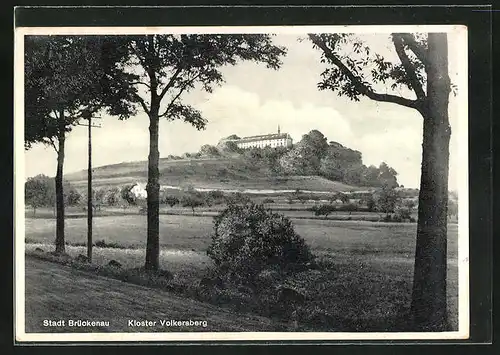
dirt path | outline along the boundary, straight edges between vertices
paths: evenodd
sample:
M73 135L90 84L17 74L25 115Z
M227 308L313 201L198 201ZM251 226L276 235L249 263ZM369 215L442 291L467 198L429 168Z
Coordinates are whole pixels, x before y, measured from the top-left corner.
M26 313L26 332L160 332L193 331L203 332L210 331L272 331L274 327L269 319L262 317L238 314L210 305L179 297L163 291L125 283L120 281L75 270L69 267L44 261L26 256L26 297L25 301ZM110 322L110 324L84 327L78 326L69 326L69 320ZM202 323L198 326L166 326L171 320L180 321L206 321L206 328ZM155 323L150 326L130 326L129 321L150 321ZM43 326L46 320L64 321L64 326Z

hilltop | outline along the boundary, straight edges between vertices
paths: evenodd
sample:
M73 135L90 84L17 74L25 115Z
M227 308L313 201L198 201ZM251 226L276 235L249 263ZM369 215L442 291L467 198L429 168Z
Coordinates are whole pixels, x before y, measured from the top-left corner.
M273 134L240 138L236 135L222 138L216 146L204 145L196 153L185 153L182 157L170 155L159 161L160 186L191 187L206 189L237 190L253 189L258 190L303 190L323 192L340 192L366 190L370 188L385 185L398 186L396 175L396 171L383 162L377 167L363 165L361 152L351 149L333 141L327 142L327 138L319 131L313 130L302 136L302 140L294 145L289 135L278 130L278 134ZM113 187L138 182L144 184L147 180L147 161L114 164L95 168L93 175L95 187ZM66 180L79 189L87 185L87 171L78 172L66 175Z

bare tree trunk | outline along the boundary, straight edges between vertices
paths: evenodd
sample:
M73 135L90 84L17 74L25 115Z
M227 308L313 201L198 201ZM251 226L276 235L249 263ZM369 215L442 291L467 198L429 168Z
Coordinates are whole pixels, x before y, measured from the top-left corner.
M149 132L150 130L150 150L148 160L148 172L147 195L147 237L145 270L155 271L159 269L159 189L159 151L158 147L159 131L159 105L153 101L152 102L149 118L150 120Z
M420 185L415 263L411 311L415 327L420 331L448 331L446 290L447 268L447 214L448 192L449 143L451 132L448 116L448 105L450 89L450 81L448 73L448 62L447 35L442 33L430 33L428 43L427 86L427 104L424 110L421 181Z
M63 178L63 170L65 150L65 138L64 115L64 111L61 109L59 120L58 144L57 163L57 171L55 179L56 197L56 232L55 249L56 253L65 253L65 240L64 229L65 219L64 201Z

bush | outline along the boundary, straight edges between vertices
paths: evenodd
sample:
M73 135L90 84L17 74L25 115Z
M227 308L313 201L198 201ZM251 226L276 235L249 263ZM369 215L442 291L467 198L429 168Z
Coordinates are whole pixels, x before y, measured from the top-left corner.
M218 149L214 146L213 146L206 144L207 145L203 145L200 149L200 151L199 153L203 156L217 157L220 156L220 153Z
M397 206L395 210L395 215L394 213L395 220L402 221L406 220L410 220L412 211L409 209L405 207L401 206Z
M181 197L180 202L183 207L189 207L192 209L192 213L194 216L195 212L195 208L203 206L206 202L202 194L198 193L194 192L196 193L187 193Z
M265 198L263 201L264 204L275 203L275 200L271 198Z
M94 246L98 247L102 247L103 248L107 247L107 245L105 241L103 240L99 240L95 242L94 245Z
M117 243L112 242L108 243L104 240L99 240L92 244L96 247L105 248L127 249L126 248L126 246L121 245ZM87 244L82 244L85 245Z
M137 203L137 198L131 193L131 189L133 188L135 184L130 184L123 186L120 190L120 194L122 199L128 203L130 205L136 205Z
M214 262L218 272L229 280L241 283L254 283L256 276L266 269L274 267L283 272L302 270L306 269L308 265L314 258L303 238L296 234L290 220L281 214L274 213L261 205L251 204L242 205L231 205L214 218L214 231L211 244L208 249L207 253Z
M385 215L382 219L383 222L392 222L397 220L393 220L392 216L389 214Z
M163 194L160 198L160 203L165 204L171 207L173 207L178 204L180 203L180 201L177 197L173 196L168 196L170 195Z
M219 190L212 190L208 192L207 192L205 197L208 204L213 205L211 204L216 205L221 204L225 202L225 196L223 192Z
M243 151L242 149L238 148L237 144L235 142L231 141L226 141L222 142L219 142L218 146L217 144L217 148L220 152L235 153L242 153Z
M117 186L106 191L106 193L104 197L104 201L107 205L112 206L117 206L120 201L121 196L121 192L119 188Z
M107 265L110 267L119 268L123 267L122 266L122 264L115 260L111 260Z
M360 204L366 205L367 208L369 212L374 212L376 209L376 202L372 194L368 196L365 196L361 197Z
M228 205L247 204L251 202L250 198L246 195L245 195L240 192L229 193L225 198L226 198L226 202Z
M359 210L359 206L357 204L353 203L348 203L337 207L338 212L339 211L350 212L354 212Z
M333 213L333 212L337 211L337 208L334 206L330 204L324 204L320 205L316 205L310 208L309 210L313 212L315 216L325 216L325 218L327 218L329 214Z
M256 277L255 282L256 280L256 285L261 289L268 288L274 286L282 281L282 276L277 270L269 269L265 269L259 273Z

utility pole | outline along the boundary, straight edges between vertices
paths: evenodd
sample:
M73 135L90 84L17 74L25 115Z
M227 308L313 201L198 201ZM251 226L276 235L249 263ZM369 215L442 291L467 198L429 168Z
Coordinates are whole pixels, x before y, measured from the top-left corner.
M88 178L87 206L87 257L89 262L93 261L92 260L92 248L93 244L92 237L92 225L93 211L92 176L92 141L91 128L99 128L102 126L100 124L92 125L92 116L90 115L87 117L88 121ZM83 126L85 124L77 124ZM100 118L99 116L95 118Z

